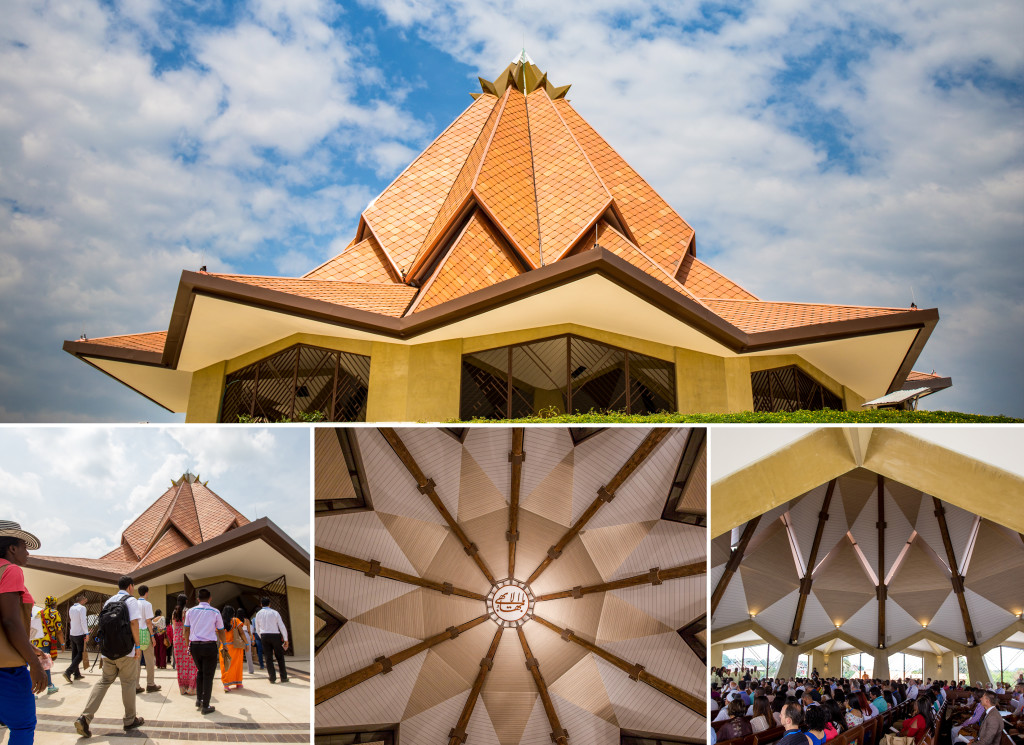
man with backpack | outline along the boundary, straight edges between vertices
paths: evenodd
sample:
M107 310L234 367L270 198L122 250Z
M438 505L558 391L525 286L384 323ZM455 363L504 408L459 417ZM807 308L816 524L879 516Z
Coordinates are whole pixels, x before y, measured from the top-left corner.
M140 727L145 721L136 715L136 690L139 674L139 627L141 615L137 600L133 597L134 581L131 576L122 576L118 582L119 592L105 602L100 614L94 636L99 645L102 667L100 680L95 684L83 713L75 722L75 729L81 737L91 737L90 725L108 689L119 678L124 709L123 726L125 731Z

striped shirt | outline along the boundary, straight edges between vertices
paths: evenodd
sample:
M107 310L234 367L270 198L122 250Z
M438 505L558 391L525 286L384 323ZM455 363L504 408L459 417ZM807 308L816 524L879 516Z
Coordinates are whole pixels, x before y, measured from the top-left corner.
M196 606L187 610L184 619L184 627L189 629L189 638L191 642L202 642L217 641L216 631L224 629L221 613L206 602L201 602Z

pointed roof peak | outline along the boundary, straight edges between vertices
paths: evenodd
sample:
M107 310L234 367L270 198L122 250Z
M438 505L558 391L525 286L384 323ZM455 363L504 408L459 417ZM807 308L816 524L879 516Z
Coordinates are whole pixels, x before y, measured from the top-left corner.
M526 52L525 46L521 51L502 72L492 82L483 78L478 78L483 92L500 98L508 87L512 87L528 95L538 89L543 88L552 100L564 98L571 85L555 86L548 81L547 73L542 71L533 61ZM482 94L471 94L475 98Z
M177 480L172 479L172 485L179 486L184 483L194 483L198 482L200 478L198 474L192 474L191 471L187 471Z

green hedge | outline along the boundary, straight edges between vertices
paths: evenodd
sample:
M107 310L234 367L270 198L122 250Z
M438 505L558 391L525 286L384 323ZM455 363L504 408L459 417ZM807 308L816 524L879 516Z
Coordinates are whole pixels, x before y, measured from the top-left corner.
M1001 416L990 416L944 411L906 411L883 409L880 410L848 411L823 410L769 413L749 411L725 414L690 414L666 413L643 416L618 413L605 413L591 412L587 414L542 416L507 420L495 420L473 419L472 422L597 424L618 423L645 423L649 424L672 423L840 423L895 424L921 423L925 424L952 423L1021 423L1024 419Z

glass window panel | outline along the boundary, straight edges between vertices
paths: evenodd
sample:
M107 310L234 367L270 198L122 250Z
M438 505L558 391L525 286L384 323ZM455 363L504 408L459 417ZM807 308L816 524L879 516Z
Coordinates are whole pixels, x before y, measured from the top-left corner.
M345 353L339 353L338 358L337 387L335 392L334 421L365 421L370 371L370 357Z
M552 409L559 414L567 411L567 337L558 337L512 347L512 417L531 416L543 409Z
M673 363L651 357L630 352L629 357L630 391L630 413L635 414L649 414L675 411L675 368Z
M808 677L811 671L810 666L810 655L806 654L798 656L797 668L796 673L797 677Z
M623 350L610 347L577 337L571 337L571 358L569 367L572 389L572 414L584 414L592 411L603 412L627 410L626 389L626 354Z
M821 384L795 366L789 366L753 372L750 377L755 411L777 412L782 411L794 411L799 409L818 410L825 408L842 410L842 400Z
M479 352L463 356L460 401L460 418L466 420L476 418L487 418L491 419L508 418L508 347Z
M873 669L873 656L860 653L842 656L842 677L849 678L862 678L866 676L870 679Z

